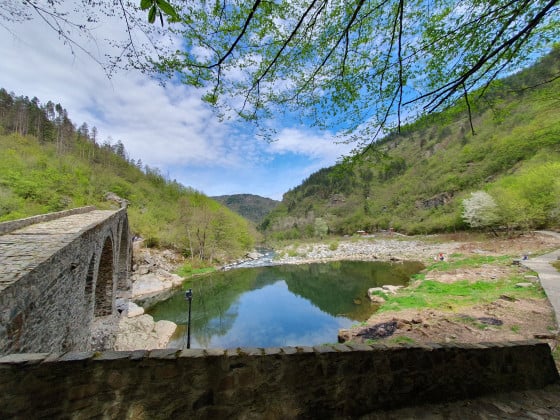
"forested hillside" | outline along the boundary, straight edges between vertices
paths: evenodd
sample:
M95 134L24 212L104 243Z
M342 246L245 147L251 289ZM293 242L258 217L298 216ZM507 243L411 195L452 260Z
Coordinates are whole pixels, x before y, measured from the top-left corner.
M109 191L129 201L128 211L132 233L142 236L150 246L168 246L176 248L193 258L215 261L222 261L241 255L254 245L255 231L245 219L201 193L171 180L165 179L160 172L128 157L122 141L100 143L95 127L89 128L85 123L76 129L62 105L49 102L43 104L36 98L18 97L0 88L0 221L9 220L86 205L108 208L116 204L103 199Z
M464 101L445 112L427 116L407 126L398 134L387 136L353 163L323 169L313 174L299 186L285 194L281 203L260 226L269 236L277 239L320 236L326 233L351 234L359 230L374 231L391 228L407 233L427 233L471 228L506 229L523 229L559 226L560 213L560 47L556 49L533 67L469 96L468 106Z
M233 211L241 215L247 219L257 224L262 222L266 215L268 215L280 202L269 198L251 194L235 194L233 195L229 195L215 196L211 198L223 204Z

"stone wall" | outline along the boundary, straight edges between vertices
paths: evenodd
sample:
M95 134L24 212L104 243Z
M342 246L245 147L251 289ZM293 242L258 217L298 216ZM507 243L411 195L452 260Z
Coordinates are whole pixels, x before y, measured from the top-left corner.
M95 206L88 206L56 212L45 214L33 216L26 218L5 222L0 223L0 234L4 234L30 225L53 220L71 215L77 214L81 214L89 212L95 210Z
M0 358L0 417L35 418L87 418L96 417L145 419L160 418L330 418L353 417L369 413L377 409L469 398L489 393L541 388L559 380L548 344L536 342L469 344L467 345L431 345L415 347L397 347L337 344L333 346L257 349L217 350L167 350L93 353L68 353L59 357L46 354L15 354Z
M36 223L25 224L0 236L2 244L7 254L2 256L1 263L5 265L0 292L0 354L42 352L61 352L87 350L91 348L92 324L96 317L108 316L116 313L115 302L119 277L129 277L127 268L130 264L130 242L126 209L115 211L98 211L90 207L31 218ZM13 269L6 269L9 264Z

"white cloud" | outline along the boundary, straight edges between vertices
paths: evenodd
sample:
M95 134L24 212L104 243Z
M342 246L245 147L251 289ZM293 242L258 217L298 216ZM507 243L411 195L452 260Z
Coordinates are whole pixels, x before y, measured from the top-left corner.
M0 26L0 86L19 95L36 96L43 102L50 100L66 108L72 121L79 126L83 122L97 127L101 143L110 136L114 141L121 140L131 157L151 166L157 166L165 174L210 195L237 193L255 193L279 199L286 190L295 186L314 171L334 163L339 156L350 151L350 146L336 144L331 133L317 133L305 128L280 128L277 142L269 143L254 138L250 133L230 122L221 123L209 106L200 100L201 92L183 85L171 84L164 86L140 72L118 72L109 80L98 64L86 55L75 49L75 56L61 41L54 32L36 20L13 25L11 29L16 37ZM99 25L96 29L100 40L93 50L98 57L103 57L109 46L103 44L102 39L116 36L117 28Z
M334 163L338 157L344 154L349 153L352 148L352 145L337 143L336 138L333 134L328 132L317 133L306 129L284 128L279 133L277 141L271 143L270 148L271 152L283 154L286 153L294 153L311 157L309 158L317 159L322 162L327 162Z

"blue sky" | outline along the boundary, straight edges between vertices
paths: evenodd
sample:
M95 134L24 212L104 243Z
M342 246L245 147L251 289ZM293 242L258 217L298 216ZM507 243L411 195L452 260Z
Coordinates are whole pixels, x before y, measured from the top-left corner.
M39 19L26 22L14 24L3 22L0 28L0 86L17 95L37 96L43 104L50 100L66 108L72 121L78 126L85 122L91 127L97 126L100 143L110 138L114 142L121 139L131 158L160 169L163 174L210 196L226 194L251 193L279 200L288 189L298 185L313 172L335 163L340 156L350 151L351 146L335 143L332 133L314 131L304 126L273 121L278 133L277 141L269 143L252 136L251 130L241 130L232 122L221 123L213 111L200 100L201 93L185 85L169 84L164 87L151 78L136 71L121 71L109 79L94 60L75 49L74 53ZM104 38L124 35L123 29L99 23L95 28L97 41L88 45L94 55L101 57L110 47L103 42Z

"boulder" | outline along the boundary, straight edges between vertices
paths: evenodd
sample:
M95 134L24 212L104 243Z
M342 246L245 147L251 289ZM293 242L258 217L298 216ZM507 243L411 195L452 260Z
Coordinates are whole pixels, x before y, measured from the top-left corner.
M152 273L144 275L134 275L132 279L133 280L132 289L132 297L136 297L154 294L165 290L173 287L173 281L165 280Z
M386 291L379 287L376 287L368 289L368 296L371 302L375 303L380 304L385 302L385 299L378 293L384 294L387 292Z
M386 300L382 297L374 294L369 296L371 302L377 304L382 304L386 302Z
M340 329L338 333L338 341L339 343L343 343L351 340L353 336L351 330L347 329Z
M127 316L130 318L142 315L144 314L144 309L133 302L128 302Z
M145 274L134 274L132 277L132 291L131 296L135 298L153 295L181 285L184 281L182 277L176 274L173 274L161 269L157 269L156 272L153 272Z
M113 348L118 351L128 351L142 349L160 349L166 347L172 334L175 332L177 325L170 321L161 320L155 323L152 316L144 314L133 318L122 317L119 323L119 331Z
M388 285L384 285L383 284L382 289L384 292L388 292L392 294L396 294L398 290L402 288L404 286Z
M252 252L249 253L245 256L249 259L254 260L261 258L264 255L255 251Z

